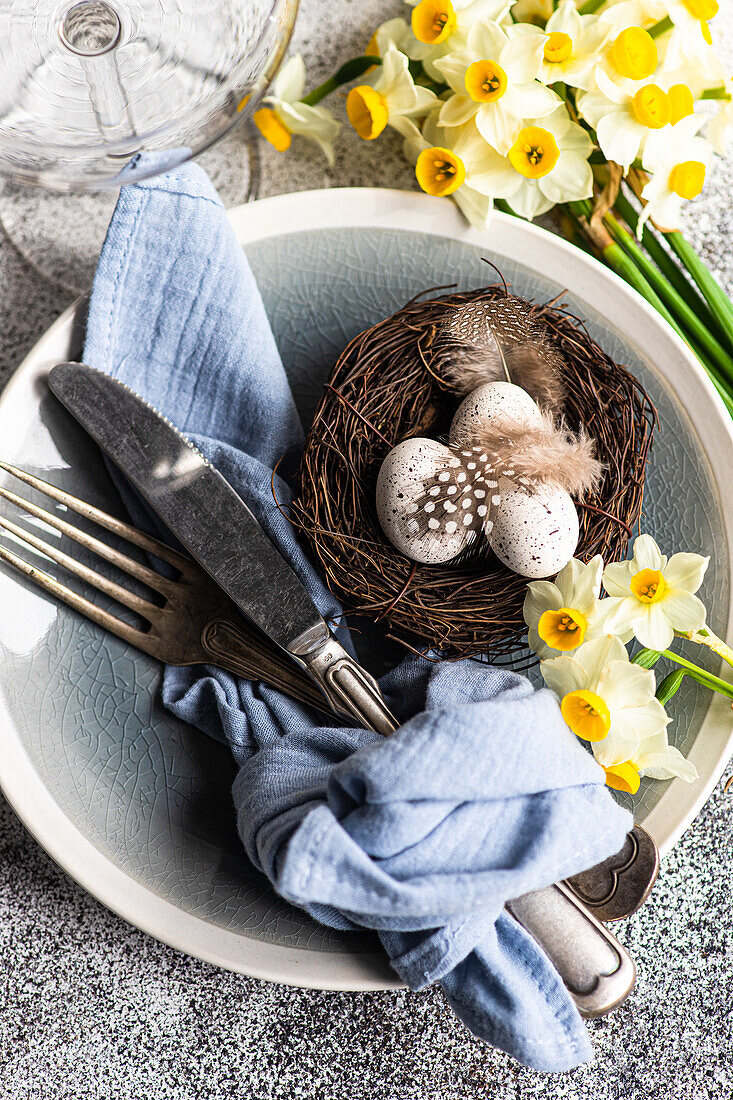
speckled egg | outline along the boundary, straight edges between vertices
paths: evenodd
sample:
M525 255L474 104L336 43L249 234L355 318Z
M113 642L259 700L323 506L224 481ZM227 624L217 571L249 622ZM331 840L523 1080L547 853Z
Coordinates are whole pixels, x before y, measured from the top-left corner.
M489 539L492 550L507 567L521 576L533 579L545 578L554 575L567 564L575 552L579 536L579 523L576 508L569 494L561 487L548 482L532 494L516 489L501 491L501 499L494 513L494 525Z
M458 439L469 434L483 422L500 416L528 423L541 422L541 411L527 391L520 387L505 381L494 381L480 386L471 392L460 405L453 419L450 430L450 439Z
M466 531L457 527L453 533L441 532L439 538L430 533L421 537L411 532L410 523L417 524L410 518L417 500L424 492L425 480L434 475L436 461L452 456L447 447L432 439L415 437L404 441L396 446L386 457L381 467L377 481L376 502L379 521L387 537L398 550L413 560L425 564L440 564L452 560L465 548L467 541Z

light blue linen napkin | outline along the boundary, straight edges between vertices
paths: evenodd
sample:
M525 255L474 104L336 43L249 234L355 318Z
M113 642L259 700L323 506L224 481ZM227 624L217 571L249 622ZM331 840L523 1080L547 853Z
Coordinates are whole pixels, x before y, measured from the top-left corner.
M439 981L454 1011L474 1033L535 1069L562 1072L588 1059L593 1051L578 1011L545 953L504 910L505 901L587 868L619 849L632 820L604 787L604 773L569 731L550 692L534 690L523 677L476 662L433 663L409 657L382 681L390 704L404 725L386 741L369 731L324 725L324 718L274 691L215 670L167 669L164 682L164 704L207 734L228 741L239 769L233 789L239 832L250 860L267 874L277 892L324 923L343 929L376 928L396 972L415 991ZM256 285L215 191L200 168L190 164L157 178L123 188L97 269L88 317L85 360L129 384L188 434L240 492L301 578L324 617L333 618L340 609L303 552L271 494L272 467L283 453L302 444L303 431ZM144 516L139 503L126 494L135 519ZM288 487L276 477L277 497L288 500ZM426 283L440 282L440 272L426 273Z

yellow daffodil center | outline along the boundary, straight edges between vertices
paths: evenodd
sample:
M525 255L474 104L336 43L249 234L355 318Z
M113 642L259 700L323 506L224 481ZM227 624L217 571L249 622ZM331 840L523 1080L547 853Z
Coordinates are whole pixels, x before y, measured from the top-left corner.
M453 193L465 182L466 170L463 161L454 152L442 147L432 147L421 152L416 163L415 173L420 187L429 195L443 197Z
M292 136L290 132L271 108L261 108L253 114L253 121L264 138L279 152L284 152L291 146Z
M507 90L508 80L506 72L495 60L486 59L473 62L465 72L465 85L467 93L474 102L485 103L491 103L501 98Z
M561 710L563 717L570 728L579 738L593 742L599 741L605 738L610 730L611 722L609 709L602 698L592 691L581 689L566 694L561 702Z
M719 3L715 0L682 0L683 5L694 18L702 20L708 20L714 17L719 12Z
M686 161L675 166L672 170L669 177L669 189L683 199L692 199L698 196L703 189L707 167L702 162L694 161Z
M508 159L517 172L529 179L538 179L548 174L554 167L560 155L559 149L552 133L540 127L528 126L521 130L508 153Z
M712 45L713 41L711 32L708 23L701 20L700 27L703 38L708 45Z
M606 784L613 789L632 794L638 791L640 784L640 776L638 771L630 760L607 767L603 766L606 777Z
M669 88L668 93L670 108L670 123L675 124L683 118L691 115L694 111L694 98L691 89L686 85L681 83L673 85Z
M562 607L557 610L549 610L543 613L538 622L538 632L541 639L551 648L562 651L572 650L582 644L587 628L587 621L584 615L576 609Z
M647 31L637 25L625 29L616 37L610 49L609 58L612 65L620 75L633 80L645 79L655 72L658 62L658 54L655 41Z
M565 32L554 31L549 34L548 39L544 47L544 60L550 63L561 63L569 59L572 53L573 45L572 38Z
M669 586L660 570L644 569L635 574L631 579L630 588L633 595L641 602L647 604L657 603L664 599Z
M445 41L453 32L456 26L456 15L450 0L422 0L413 10L411 18L412 29L415 36L420 42L431 45L436 45Z
M660 87L654 84L648 84L636 92L632 100L632 112L637 121L643 126L653 129L660 129L669 123L671 118L671 109L669 97Z
M346 106L349 121L359 136L365 140L373 140L380 135L387 125L389 112L386 100L381 94L369 85L362 85L351 89L347 97Z

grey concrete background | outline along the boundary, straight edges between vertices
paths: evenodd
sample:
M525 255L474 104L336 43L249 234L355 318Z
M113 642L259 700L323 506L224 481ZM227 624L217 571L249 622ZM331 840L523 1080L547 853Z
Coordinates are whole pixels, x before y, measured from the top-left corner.
M733 1095L732 912L733 795L723 794L722 783L665 864L661 878L645 908L617 932L639 963L639 981L632 999L609 1019L589 1025L597 1051L594 1063L562 1076L535 1075L469 1037L436 992L348 994L296 990L227 973L159 944L111 914L60 871L30 837L7 805L0 799L0 1097L4 1100L138 1100L242 1097L271 1100L300 1097L327 1100L461 1100L483 1096L503 1100L726 1100ZM400 160L398 142L383 138L374 148L347 134L339 147L335 168L328 170L315 147L297 140L287 156L263 149L261 195L332 185L412 186L412 173ZM0 233L0 387L34 343L72 298L71 294L40 276ZM375 24L400 10L396 3L304 0L293 46L303 51L313 83L331 73L335 61L361 52ZM733 293L731 159L719 165L688 219L687 233ZM724 0L718 21L728 57L733 61L733 2ZM210 163L229 169L242 161L241 135ZM58 208L71 225L79 212L72 197ZM40 240L47 211L39 197L36 212Z

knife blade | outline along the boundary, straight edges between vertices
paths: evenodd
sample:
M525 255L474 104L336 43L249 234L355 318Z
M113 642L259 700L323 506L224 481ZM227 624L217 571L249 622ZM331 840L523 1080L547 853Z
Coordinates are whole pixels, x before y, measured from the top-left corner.
M49 388L136 489L175 536L245 614L311 673L334 710L385 736L398 728L375 680L337 643L301 582L237 492L182 433L150 405L121 382L82 363L62 363L49 372ZM628 996L635 981L635 963L618 941L562 883L525 895L508 905L513 914L550 955L584 1016L598 1016L610 1011Z
M251 621L309 671L335 712L387 735L398 725L387 708L376 682L340 645L317 610L303 584L264 531L255 516L234 489L183 434L132 390L107 374L80 363L62 363L53 368L48 377L49 388L113 462L174 535Z

